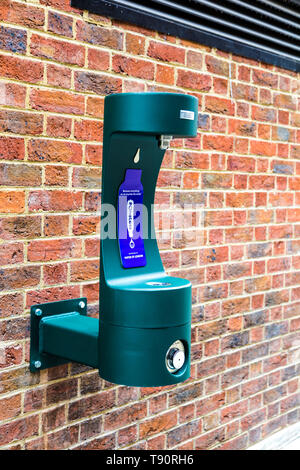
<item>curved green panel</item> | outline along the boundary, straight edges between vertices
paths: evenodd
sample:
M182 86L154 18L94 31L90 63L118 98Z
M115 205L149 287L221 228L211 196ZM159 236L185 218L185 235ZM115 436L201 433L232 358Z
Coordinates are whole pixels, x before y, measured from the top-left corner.
M194 97L189 95L170 93L124 93L122 94L114 94L105 98L105 112L104 116L105 132L109 134L116 132L130 132L157 135L171 135L179 137L192 137L197 135L197 124L198 100ZM194 119L187 119L181 118L181 111L189 111L194 113Z

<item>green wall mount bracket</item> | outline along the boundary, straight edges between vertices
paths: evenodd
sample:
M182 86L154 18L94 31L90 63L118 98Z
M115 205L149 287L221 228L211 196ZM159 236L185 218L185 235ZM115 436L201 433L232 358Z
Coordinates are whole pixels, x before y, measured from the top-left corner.
M195 137L197 133L198 101L194 96L174 93L123 93L105 97L102 178L102 216L100 244L100 305L99 320L86 316L86 299L77 299L32 306L31 311L31 350L30 369L34 371L71 361L76 361L99 369L100 376L110 382L132 386L159 386L175 384L188 379L190 372L191 300L191 283L187 280L169 276L165 273L155 237L153 207L156 184L163 157L172 137ZM125 266L122 260L119 236L107 236L105 229L105 208L109 206L115 209L116 214L114 222L117 227L120 222L118 216L118 197L120 188L128 171L138 170L143 191L143 241L146 262L142 265ZM145 236L144 227L148 227L149 236ZM80 309L79 302L85 302L84 309ZM44 312L39 317L37 310Z
M31 307L30 358L30 371L34 372L70 362L71 361L82 362L95 368L97 367L99 324L98 320L93 318L87 317L87 298L69 299L68 300L38 304Z

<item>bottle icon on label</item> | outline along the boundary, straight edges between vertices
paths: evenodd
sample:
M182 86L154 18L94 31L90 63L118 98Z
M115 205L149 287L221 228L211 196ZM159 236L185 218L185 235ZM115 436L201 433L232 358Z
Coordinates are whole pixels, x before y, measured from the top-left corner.
M127 203L127 226L128 232L130 239L129 245L132 250L135 246L135 244L133 240L134 232L134 201L131 199L129 199Z

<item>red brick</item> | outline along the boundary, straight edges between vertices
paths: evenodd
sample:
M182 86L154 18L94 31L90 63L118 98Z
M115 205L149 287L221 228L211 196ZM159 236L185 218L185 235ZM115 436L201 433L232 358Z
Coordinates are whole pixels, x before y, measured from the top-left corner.
M47 215L46 217L45 215L44 230L44 235L47 237L53 237L64 236L68 235L69 231L69 215Z
M283 94L278 94L276 93L273 97L274 102L274 106L281 107L279 108L284 108L296 111L296 101L295 96L291 95Z
M169 412L150 419L141 423L140 426L140 438L143 439L147 437L160 432L165 431L171 428L177 424L177 411L175 410Z
M62 300L75 298L80 297L80 290L78 286L63 286L61 287L54 287L46 289L41 289L29 291L26 296L26 306L30 307L35 304L43 303Z
M210 96L206 96L205 99L205 110L209 112L216 113L218 113L228 115L234 115L235 108L234 107L234 102L230 100L222 98Z
M36 90L32 90L30 97L30 103L32 108L34 109L53 112L60 113L75 114L80 115L84 114L84 109L85 105L83 96L78 95L61 91L56 91L40 90L34 89Z
M66 283L67 281L67 264L54 264L52 265L45 265L44 268L44 281L45 285L49 285Z
M278 77L277 75L270 72L268 72L264 70L254 69L253 72L252 79L253 77L253 82L259 85L261 85L273 88L277 88L278 82Z
M43 78L43 74L44 66L39 62L26 59L19 57L9 56L5 56L0 54L0 77L11 78L15 80L27 81L25 82L36 83L41 82Z
M240 83L233 83L232 88L232 94L234 99L237 100L241 100L252 101L256 102L258 99L258 91L257 87L255 87L247 85Z
M252 118L253 120L269 122L276 122L276 117L277 115L276 110L272 109L273 108L263 107L253 106L252 109Z
M256 123L247 121L232 119L229 120L229 125L228 130L230 134L233 134L243 136L251 136L255 137L256 135L257 126Z
M32 161L49 162L58 162L80 164L82 161L82 147L80 144L61 141L57 140L57 141L45 139L31 139L28 144L28 159Z
M71 87L71 80L72 74L71 70L67 67L61 66L62 65L47 64L47 84L52 85L68 89L72 88Z
M25 154L25 145L24 140L23 138L19 138L7 137L2 136L1 138L0 136L0 159L9 160L24 160Z
M74 132L75 138L81 141L94 141L101 142L103 134L103 123L99 121L88 120L75 121L75 128Z
M86 418L100 412L102 412L111 408L115 405L116 395L115 390L110 390L106 391L103 391L100 393L74 401L70 404L68 408L68 419L71 421L79 419Z
M45 185L50 186L67 186L68 184L69 175L68 172L68 168L63 166L54 166L50 165L45 167Z
M53 190L51 191L32 191L29 193L28 206L30 211L35 211L39 210L48 211L68 211L77 210L82 207L82 193L78 192L72 192L61 190Z
M77 187L92 189L100 188L101 184L101 171L99 168L79 167L73 169L72 186Z
M255 162L254 158L242 157L229 155L227 162L227 169L230 171L239 171L243 172L252 173L255 171Z
M80 240L68 239L64 239L60 240L43 240L31 241L28 246L28 260L33 262L38 261L48 261L59 260L69 258L75 258L80 256L81 252L81 244Z
M0 426L0 445L4 445L30 437L37 435L39 431L38 427L39 425L39 421L38 416L29 416L16 421L12 421L7 423Z
M151 41L150 42L147 55L150 57L167 62L174 63L179 63L184 64L185 60L185 48L180 48L168 44Z
M25 86L11 83L0 83L0 105L8 106L12 107L21 108L25 108L26 88Z
M177 86L185 88L189 88L204 92L204 91L209 92L212 86L212 79L209 75L203 74L182 70L178 70Z
M83 72L75 72L75 89L78 91L90 91L96 93L100 95L107 95L111 93L121 93L122 82L120 78L110 77L99 73Z
M223 152L232 152L233 148L233 137L229 136L223 136L211 135L205 134L203 137L203 149L206 150L215 150Z
M41 167L23 164L0 163L0 186L12 186L16 187L23 186L27 187L30 180L30 186L41 186L42 178Z
M114 49L121 50L123 47L123 33L115 29L111 29L103 27L102 25L98 25L81 21L78 21L76 27L77 25L77 30L76 39L95 45L98 45Z
M126 41L125 43L126 51L132 54L137 55L144 55L146 39L143 36L129 33L127 33L126 36Z
M124 73L124 74L148 80L154 80L154 63L138 59L129 58L125 56L115 55L113 58L113 70L117 73Z
M83 46L75 44L70 42L62 41L48 37L41 36L36 34L32 34L30 46L30 51L32 55L37 57L44 58L67 64L77 65L83 67L84 65L85 50Z
M0 194L0 212L5 213L15 213L19 214L24 212L25 206L25 193L22 191L1 191Z
M78 442L79 432L79 425L69 426L68 427L52 433L47 436L47 450L54 450L58 448L63 449L67 449Z
M210 55L207 55L205 59L206 67L209 72L215 74L219 75L223 75L227 77L229 76L229 63L225 61L219 59Z
M20 267L16 270L15 268L10 268L2 269L0 273L0 284L1 290L11 290L22 289L35 286L39 283L40 279L40 268L37 266L31 266L27 267Z
M48 16L48 31L52 32L59 35L71 38L73 37L73 18L69 16L63 15L57 12L49 11Z
M47 119L47 135L51 137L57 137L55 138L63 137L68 138L71 134L71 130L72 122L70 118L63 117L59 116L48 116Z
M85 261L80 261L72 262L71 265L71 281L74 282L93 280L98 279L99 275L99 263L97 259L97 261L91 260L83 260Z
M202 187L204 188L217 189L228 189L232 187L232 176L233 175L224 173L225 174L217 173L203 173L202 176Z
M272 142L269 142L252 140L250 143L250 153L258 155L263 155L272 157L276 156L276 144Z
M88 49L88 65L90 70L97 70L102 71L107 70L109 69L110 61L110 57L108 52L96 49Z
M1 7L0 17L1 21L10 23L17 24L31 28L38 29L42 29L45 21L45 17L44 10L38 7L16 3L12 1L8 0L3 0L3 4Z
M43 116L40 114L17 111L6 110L2 110L0 113L0 132L10 132L16 134L34 135L38 135L43 133Z
M145 402L143 403L139 403L133 404L124 408L112 412L105 416L104 423L104 431L111 430L131 424L146 417L147 415L147 406Z
M249 193L227 193L226 196L226 206L239 208L240 207L249 207L253 206L253 194Z
M168 85L174 85L175 77L174 69L171 67L159 64L157 65L156 74L156 80L158 83L162 83Z
M5 265L18 263L22 263L23 261L23 244L21 243L11 243L9 244L1 244L0 247L0 262L2 266Z

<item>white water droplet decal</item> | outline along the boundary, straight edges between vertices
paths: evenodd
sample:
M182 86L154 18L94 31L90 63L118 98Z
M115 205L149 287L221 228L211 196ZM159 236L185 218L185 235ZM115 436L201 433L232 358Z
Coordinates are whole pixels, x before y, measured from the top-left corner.
M140 159L140 149L139 147L135 155L134 159L134 163L138 163Z

